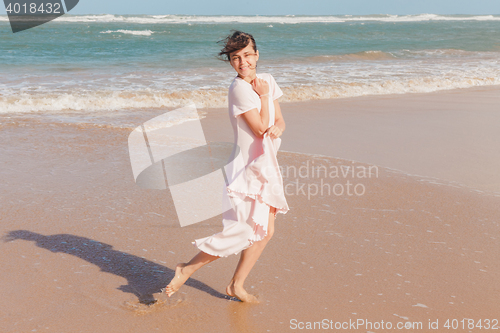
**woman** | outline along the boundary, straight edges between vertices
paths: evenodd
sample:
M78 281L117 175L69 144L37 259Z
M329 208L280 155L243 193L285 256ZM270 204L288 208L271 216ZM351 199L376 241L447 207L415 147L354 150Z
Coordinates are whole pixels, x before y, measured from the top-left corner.
M219 55L229 62L238 74L234 79L229 89L229 114L233 128L236 144L229 164L225 169L228 181L227 192L224 198L232 208L223 213L223 231L209 237L198 239L192 243L201 251L187 263L181 263L176 266L175 275L165 289L169 297L178 290L197 269L221 257L241 253L240 259L233 277L226 289L227 294L245 302L257 302L256 296L246 293L243 285L246 278L272 236L274 231L274 220L278 212L285 214L289 209L284 196L282 178L276 158L285 124L277 99L281 96L282 92L270 74L257 74L256 70L259 54L254 38L249 34L240 31L236 31L223 40L224 46Z

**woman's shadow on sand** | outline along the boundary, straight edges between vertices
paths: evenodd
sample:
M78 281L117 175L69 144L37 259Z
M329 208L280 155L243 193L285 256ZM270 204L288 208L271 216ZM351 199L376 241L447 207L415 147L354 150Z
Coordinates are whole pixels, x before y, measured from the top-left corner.
M4 242L14 241L20 239L34 242L38 247L49 250L55 253L60 252L66 253L80 258L100 267L101 271L114 274L123 277L127 279L128 284L120 286L118 289L124 292L133 294L138 297L140 303L148 305L154 304L156 300L152 294L159 293L174 276L174 270L137 256L115 250L110 245L83 237L66 234L60 234L47 236L24 230L15 230L10 232L3 237ZM186 281L185 285L198 289L218 298L235 300L234 299L217 291L203 283L191 278Z

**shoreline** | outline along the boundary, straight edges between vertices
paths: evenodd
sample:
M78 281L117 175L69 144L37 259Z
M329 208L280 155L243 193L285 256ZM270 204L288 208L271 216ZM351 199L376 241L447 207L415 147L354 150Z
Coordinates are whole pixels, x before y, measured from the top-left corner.
M439 91L427 93L376 95L300 102L280 103L287 125L280 151L332 157L345 160L382 166L416 177L421 177L498 196L500 192L500 156L495 149L495 143L500 142L500 135L493 125L500 123L500 115L494 111L500 103L500 86L483 86L477 87ZM0 116L0 128L20 122L62 123L84 128L115 128L123 130L131 130L145 121L169 111L150 109L139 111L121 110L113 114L104 115L100 112L83 112L79 111L32 114L4 114ZM233 142L233 135L226 108L204 108L198 109L207 142Z
M421 177L498 196L500 192L500 156L495 149L495 142L500 142L500 135L493 125L500 123L500 116L495 111L500 102L500 86L481 86L424 93L376 95L298 102L280 103L287 125L280 151L332 157L345 160L381 166L416 177ZM19 121L28 123L33 120L43 123L65 123L84 128L115 128L128 131L152 118L169 111L150 109L139 111L120 110L116 113L105 115L100 112L83 112L79 111L32 114L22 114L16 113L0 116L0 128ZM226 108L198 108L207 142L233 142L233 135Z

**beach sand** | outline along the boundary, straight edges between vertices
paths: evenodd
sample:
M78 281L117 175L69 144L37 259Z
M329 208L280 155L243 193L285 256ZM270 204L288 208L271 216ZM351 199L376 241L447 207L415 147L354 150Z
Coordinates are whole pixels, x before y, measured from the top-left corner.
M462 318L499 320L500 270L497 263L500 258L500 191L499 158L500 89L488 87L423 94L373 96L281 105L287 125L278 159L283 170L290 212L277 215L274 235L247 280L245 288L259 297L260 304L243 304L224 295L225 288L232 276L239 256L219 259L200 270L170 299L159 292L172 277L176 263L189 260L197 252L190 242L222 230L221 215L181 229L169 191L143 189L134 184L126 142L132 128L123 128L89 123L76 111L72 123L56 121L57 116L1 115L0 122L1 151L0 270L0 324L3 332L289 332L301 322L359 322L350 332L387 331L375 325L422 322L421 331L428 331L429 322L439 322L437 332L450 331L444 327L447 320L457 319L458 331L469 331ZM226 110L209 109L202 123L208 142L232 142L232 132ZM138 125L162 112L152 110L130 117L126 113L112 121ZM330 171L327 176L312 174L323 167ZM375 328L360 324L369 320Z

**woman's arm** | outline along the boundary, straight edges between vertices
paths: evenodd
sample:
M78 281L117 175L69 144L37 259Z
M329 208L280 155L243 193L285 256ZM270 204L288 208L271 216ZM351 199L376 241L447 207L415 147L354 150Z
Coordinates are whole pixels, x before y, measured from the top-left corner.
M269 122L269 87L268 82L264 80L257 77L252 83L254 89L260 97L261 101L261 109L260 114L257 108L248 111L242 114L241 115L248 125L252 131L257 137L262 138L265 132L267 131Z
M274 100L275 114L275 126L277 126L281 131L282 134L285 131L286 125L283 117L281 111L280 106L278 100Z
M284 131L286 126L284 119L282 115L278 100L274 100L275 114L275 124L270 127L269 127L267 131L269 136L274 139L280 137Z

